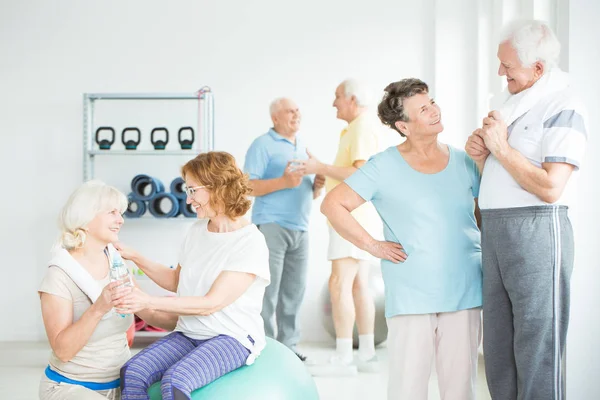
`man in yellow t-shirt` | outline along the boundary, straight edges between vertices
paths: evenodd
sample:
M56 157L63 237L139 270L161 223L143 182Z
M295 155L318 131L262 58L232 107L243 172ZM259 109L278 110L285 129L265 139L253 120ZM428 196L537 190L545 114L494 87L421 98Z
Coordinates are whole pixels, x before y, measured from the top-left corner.
M369 289L369 261L373 259L366 251L360 249L344 239L328 223L330 239L327 258L332 261L332 271L329 282L333 317L336 334L336 352L327 364L311 366L310 370L313 375L356 375L357 369L362 372L378 372L378 363L374 348L374 330L375 308ZM328 192L351 175L375 154L379 151L378 127L379 123L368 115L368 97L366 88L356 80L350 79L341 83L336 90L333 105L337 110L337 118L348 122L348 126L341 133L337 155L332 166L322 163L309 153L309 159L301 162L306 168L305 174L317 174L326 176L326 188ZM368 232L377 236L377 229L381 230L381 222L379 217L371 203L366 203L351 213ZM359 348L357 364L353 365L352 336L355 318L359 335Z

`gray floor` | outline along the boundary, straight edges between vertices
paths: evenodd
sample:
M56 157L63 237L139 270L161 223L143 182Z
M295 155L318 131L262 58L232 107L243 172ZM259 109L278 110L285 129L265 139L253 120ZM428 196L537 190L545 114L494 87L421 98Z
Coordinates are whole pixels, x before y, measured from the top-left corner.
M47 343L30 342L5 342L0 344L0 391L2 399L21 400L36 400L39 379L47 363L49 352L49 347ZM385 399L388 375L387 366L387 349L383 347L378 347L377 352L383 368L379 374L360 374L355 377L333 378L315 378L316 383L322 400L355 400L372 400ZM300 345L299 350L306 355L314 359L326 359L331 351L331 347L323 344L307 344ZM478 400L490 400L484 376L482 360L480 358L479 373L477 381ZM435 374L433 372L429 387L429 399L440 399Z

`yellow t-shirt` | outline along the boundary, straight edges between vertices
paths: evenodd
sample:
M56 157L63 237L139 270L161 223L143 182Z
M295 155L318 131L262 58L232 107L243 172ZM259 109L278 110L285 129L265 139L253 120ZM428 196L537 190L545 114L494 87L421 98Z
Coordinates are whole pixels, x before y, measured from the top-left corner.
M365 111L355 119L341 132L337 155L333 164L334 166L343 167L349 167L353 166L354 162L360 160L368 161L370 157L379 152L379 143L378 124ZM371 203L365 203L353 211L352 214L356 219L367 231L373 235L381 226L380 218ZM328 192L341 182L330 177L326 177L326 191Z

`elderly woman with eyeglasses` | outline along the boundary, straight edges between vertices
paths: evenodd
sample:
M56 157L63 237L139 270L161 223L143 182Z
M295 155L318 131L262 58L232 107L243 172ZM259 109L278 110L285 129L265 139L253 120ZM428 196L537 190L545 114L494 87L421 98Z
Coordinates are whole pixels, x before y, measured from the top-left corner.
M162 399L190 399L191 392L244 365L250 365L265 346L264 324L260 314L265 288L270 282L268 251L264 237L256 227L243 217L250 207L248 179L237 166L234 158L226 152L209 152L201 154L183 166L182 175L186 185L187 201L197 213L198 220L190 229L182 245L177 268L172 269L147 259L135 251L120 244L116 245L123 257L132 261L160 286L170 291L177 292L178 297L153 297L135 289L120 301L119 310L134 313L140 309L162 310L179 316L175 331L143 350L127 362L121 370L122 399L147 398L147 388L161 379Z

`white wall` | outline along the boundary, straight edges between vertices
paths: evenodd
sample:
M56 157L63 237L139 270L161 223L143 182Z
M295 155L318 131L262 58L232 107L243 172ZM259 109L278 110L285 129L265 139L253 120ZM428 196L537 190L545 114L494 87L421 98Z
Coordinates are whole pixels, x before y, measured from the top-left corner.
M589 118L588 133L589 137L587 157L580 176L579 205L574 226L576 234L576 260L572 280L572 302L567 351L568 379L567 383L568 397L572 399L589 399L597 397L600 390L600 350L597 344L600 337L600 321L598 317L600 304L600 249L598 242L600 235L600 210L598 206L600 198L600 186L597 178L600 173L600 159L595 155L600 147L598 132L600 126L600 77L597 70L600 65L600 48L597 43L600 36L600 3L594 0L571 0L568 14L569 26L568 61L569 70L576 86L588 110Z
M189 92L210 84L216 95L216 148L231 152L242 164L247 145L270 126L267 108L271 99L285 94L297 100L304 114L302 133L314 153L325 161L332 161L342 122L336 120L331 104L336 83L349 76L368 79L379 90L392 81L411 76L425 78L442 107L446 129L444 141L460 146L479 120L486 93L480 84L497 91L495 51L490 35L498 29L499 18L520 13L517 0L462 0L451 5L443 1L324 1L284 2L273 0L246 2L182 1L166 5L159 1L50 2L0 2L0 161L2 225L0 240L2 248L1 321L8 321L0 331L0 340L38 340L44 338L36 289L44 273L48 252L56 234L55 219L60 206L82 179L81 100L82 92ZM581 174L580 221L577 230L577 263L573 278L573 303L569 345L569 389L572 399L588 398L592 388L598 388L599 364L595 343L600 335L597 313L600 297L597 238L599 233L598 186L591 176L600 170L600 164L591 154ZM597 71L600 60L592 39L600 37L597 21L600 12L597 1L571 0L568 64L590 110L590 149L599 146L593 130L600 126ZM324 219L318 211L318 200L312 216L310 282L302 312L303 340L329 340L322 328L318 298L331 268L325 260L327 238ZM142 221L127 221L122 237L160 258L155 241L174 251L186 223ZM141 232L151 237L153 243L140 243Z
M230 152L242 163L246 149L254 138L269 129L268 104L273 98L284 95L295 98L304 114L302 133L315 155L331 163L343 122L337 121L331 105L336 84L348 77L366 78L379 92L387 83L409 76L420 76L431 61L425 53L427 27L421 23L433 2L383 1L325 1L283 2L275 0L252 1L185 1L167 4L158 1L52 2L2 2L0 6L0 27L1 81L0 112L2 191L2 265L6 279L2 279L2 317L10 315L10 329L0 329L0 340L35 340L44 338L36 289L43 275L49 249L56 235L55 221L58 210L82 178L82 92L192 92L204 85L211 85L216 99L216 148ZM320 321L317 298L330 270L325 260L327 237L324 219L318 211L318 200L312 214L310 281L302 314L305 340L328 340ZM128 221L121 236L136 243L137 232L148 231L154 243L145 243L146 253L157 254L156 242L175 249L185 225L165 221L157 223ZM122 173L129 178L136 171L128 169ZM126 168L121 162L114 169Z

